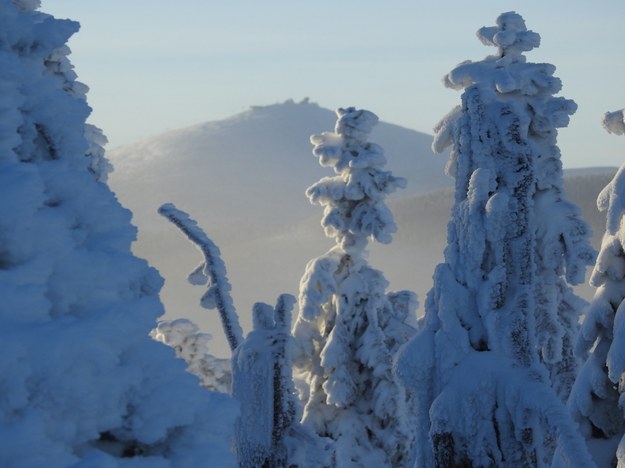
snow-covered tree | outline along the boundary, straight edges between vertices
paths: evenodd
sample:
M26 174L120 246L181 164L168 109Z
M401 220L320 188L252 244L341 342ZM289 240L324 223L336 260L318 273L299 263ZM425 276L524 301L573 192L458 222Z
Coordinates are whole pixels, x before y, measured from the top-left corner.
M202 389L170 348L148 337L163 309L158 296L163 279L144 261L133 256L129 248L137 233L130 223L130 212L122 208L104 182L107 167L99 141L103 141L100 132L84 123L90 111L85 98L86 87L76 81L65 42L79 28L76 22L56 19L37 10L39 1L0 0L0 298L0 466L12 467L151 466L232 466L236 463L229 447L237 407L230 398Z
M576 351L585 362L578 376L569 400L569 408L574 418L580 425L583 435L603 452L618 460L618 466L625 466L625 311L625 227L623 223L625 212L625 164L600 194L597 201L598 209L607 212L607 221L600 252L590 280L591 285L597 288L594 298L587 310L577 344ZM621 135L625 133L624 111L619 111L605 114L604 125L609 132Z
M585 268L595 256L588 242L589 230L563 192L562 172L556 140L557 128L565 126L576 107L572 101L552 96L562 88L551 64L528 63L523 53L539 46L540 35L527 30L522 17L512 11L499 16L496 26L479 29L477 36L484 44L497 47L497 53L478 62L462 62L444 78L445 86L463 91L461 103L437 125L433 148L439 152L451 145L447 173L455 179L455 199L444 262L436 268L433 287L426 299L424 325L416 337L402 350L395 370L417 400L417 466L545 466L550 463L557 443L562 446L565 459L573 466L588 466L589 458L562 401L569 393L577 367L572 350L581 304L568 285L582 282Z
M392 356L414 330L403 322L416 306L416 298L411 292L385 293L388 283L381 272L370 267L365 258L367 242L369 238L387 244L396 229L392 215L384 202L385 197L396 189L405 185L405 180L381 169L386 161L381 147L366 140L378 118L369 111L347 108L337 110L338 119L335 131L312 136L313 152L323 166L333 168L337 175L321 179L306 191L311 202L324 206L323 226L327 235L335 240L337 245L326 254L310 262L300 283L299 312L293 331L297 345L295 364L298 378L303 380L301 396L305 403L302 422L322 436L335 440L335 467L368 466L403 466L410 457L413 433L407 419L405 394L392 375Z
M232 378L230 359L218 358L210 354L208 344L211 339L211 335L200 331L199 326L187 319L178 319L159 321L157 327L150 333L153 338L171 347L176 351L176 355L187 362L187 371L199 378L202 386L208 389L222 393L230 394Z

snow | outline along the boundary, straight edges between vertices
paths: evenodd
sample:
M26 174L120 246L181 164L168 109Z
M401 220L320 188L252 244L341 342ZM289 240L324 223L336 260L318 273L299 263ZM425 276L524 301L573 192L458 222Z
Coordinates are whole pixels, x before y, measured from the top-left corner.
M539 35L527 30L521 16L512 12L499 15L497 26L479 29L478 36L484 44L498 47L498 52L479 62L462 62L443 80L447 87L463 90L461 107L453 109L436 127L435 150L452 146L448 169L456 182L455 201L449 226L445 261L435 270L434 285L427 297L423 325L415 337L402 349L394 369L416 402L417 425L416 466L466 464L474 466L507 465L550 465L557 439L561 454L573 466L588 466L590 459L562 400L568 396L577 368L572 346L583 301L574 295L569 284L581 283L585 267L594 260L588 226L579 217L579 210L566 198L555 135L576 109L574 102L553 96L562 87L552 65L528 63L523 53L539 45Z
M309 134L333 128L335 119L332 112L313 103L288 103L260 106L229 118L167 133L133 145L109 151L109 156L117 169L109 176L110 182L124 205L133 210L133 221L139 228L138 241L133 246L134 251L159 269L166 281L161 294L169 319L188 318L213 334L212 352L221 358L231 354L216 314L209 313L197 304L198 288L190 286L185 278L198 262L197 252L155 213L163 202L173 202L193 215L220 248L233 288L232 297L239 311L250 311L255 301L271 302L282 292L297 293L299 277L307 262L331 246L319 224L319 217L303 190L321 177L334 175L310 156ZM453 181L444 175L445 156L431 153L432 137L386 123L382 120L372 131L372 138L390 156L386 168L409 179L406 188L391 194L387 200L398 229L391 244L370 246L370 262L383 271L395 289L413 289L423 298L431 286L433 269L442 261L446 229L453 198L447 189ZM610 168L574 170L566 189L572 200L583 208L583 216L597 233L603 232L604 222L594 203L598 189L603 188ZM250 313L241 313L241 325L246 330L251 329ZM575 287L587 300L593 296L590 287ZM601 239L599 234L592 241L598 249ZM272 275L263 274L269 266Z
M151 336L156 340L168 345L174 349L178 357L185 360L188 364L187 371L199 378L202 386L210 390L230 395L232 378L230 360L217 358L209 353L209 343L212 339L211 335L201 332L197 325L186 319L178 319L171 321L160 321L155 329L151 332Z
M623 257L625 242L623 226L625 179L623 166L601 192L597 200L597 207L607 213L606 226L600 251L591 278L591 285L596 288L595 295L587 309L581 331L576 344L576 354L585 362L575 382L568 404L571 413L578 423L591 448L610 446L609 454L602 456L601 451L593 450L593 455L600 466L599 455L612 465L614 458L620 467L625 461L624 441L625 427L625 415L623 405L623 377L625 370L625 344L622 337L625 332L625 286L623 282L625 275L625 263ZM622 134L622 111L606 114L604 125L610 133ZM616 450L612 447L620 440Z
M623 110L612 112L606 112L603 119L603 124L607 131L614 134L621 135L625 133L625 115Z
M492 27L483 27L478 30L477 35L481 42L485 45L489 45L498 47L498 56L515 55L519 55L523 52L529 51L540 46L540 36L536 33L532 31L528 31L521 16L513 12L500 14L496 21L496 26Z
M78 467L295 466L444 466L452 463L546 465L557 447L553 466L591 466L587 446L600 466L625 460L622 377L625 372L625 335L622 212L623 168L600 194L597 205L608 213L607 229L592 280L597 289L573 352L582 302L570 286L583 280L586 266L594 260L587 226L565 194L556 136L577 108L572 101L552 95L562 88L551 64L528 64L523 54L541 43L516 12L501 14L495 26L478 30L478 38L498 51L481 62L463 62L446 77L448 87L464 90L462 102L437 124L434 150L452 149L446 171L455 177L456 191L444 261L437 267L424 318L415 323L416 295L408 290L392 292L384 273L369 266L368 241L389 244L398 227L385 198L408 181L382 168L387 162L382 146L366 140L380 122L373 112L351 108L338 109L335 130L310 137L319 164L336 172L309 187L308 200L325 208L321 225L336 246L308 263L300 284L299 312L290 336L290 317L295 298L282 293L275 306L254 304L252 331L243 339L220 251L189 216L169 203L159 210L199 247L205 261L189 275L189 283L208 286L200 304L220 311L233 354L232 363L208 354L210 336L189 320L157 321L164 310L158 295L164 282L159 273L129 251L137 230L106 184L111 168L104 154L105 135L88 123L87 87L76 80L66 43L79 25L38 12L39 1L0 0L0 195L9 202L0 207L0 341L5 359L0 362L0 466ZM210 160L210 169L224 166L238 178L219 181L238 190L197 198L205 211L218 211L218 223L228 224L226 198L252 209L264 205L285 207L283 215L299 211L285 199L251 195L259 182L282 187L301 181L269 177L280 166L300 168L296 159L271 159L276 137L268 123L279 114L285 129L301 129L290 120L301 110L323 117L326 111L306 102L254 109L229 121L201 126L202 132L223 136L224 126L238 138L227 143L228 151L241 152L239 131L243 127L261 143L244 157L261 161L262 171L249 164L239 173L225 150ZM155 174L142 174L142 155L126 160L130 184L153 205L155 196L140 185ZM158 145L151 149L169 177L185 179L180 163ZM264 220L270 240L283 249L289 229L273 218ZM264 262L255 280L260 284L269 271L294 276L281 256ZM611 133L624 134L623 111L605 114L604 124ZM192 150L207 149L189 137L198 128L178 134ZM419 183L437 185L427 167L420 175ZM587 361L574 384L579 359ZM294 354L297 369L294 383L291 366ZM197 180L211 185L198 169Z
M129 251L137 231L130 223L130 212L122 207L104 182L108 166L102 155L103 134L84 123L90 111L84 94L86 87L75 81L65 42L79 28L76 22L57 19L35 10L39 2L0 0L0 88L0 146L0 195L5 202L1 206L0 235L3 247L0 256L0 324L3 359L0 363L0 439L0 465L13 467L122 466L188 466L202 462L234 467L230 444L237 405L228 397L201 389L196 378L184 372L184 364L175 358L173 351L148 336L163 310L158 294L163 282L157 272Z
M336 246L324 255L309 262L300 284L300 313L293 327L296 349L294 362L300 398L304 405L302 423L316 431L319 436L332 438L337 467L358 466L392 466L408 464L411 458L413 434L408 409L409 403L403 390L392 375L392 355L415 331L404 322L416 306L416 297L412 292L386 293L388 282L381 272L370 267L365 259L368 239L388 244L396 227L391 213L385 203L385 197L405 184L404 180L382 169L385 162L382 147L366 141L378 118L369 111L352 108L337 109L336 131L312 136L313 152L322 166L332 167L337 175L323 178L306 190L310 201L324 207L323 225L327 236L334 239Z
M290 335L291 313L296 298L289 295L280 295L275 308L263 303L256 303L254 307L254 328L234 352L232 360L233 374L233 396L241 402L241 417L237 419L235 445L240 467L253 468L261 466L330 466L333 454L331 442L317 435L309 428L299 423L299 407L296 400L292 377L291 358L292 339Z
M242 331L230 293L231 287L227 277L225 265L221 258L221 254L218 247L213 243L197 225L196 221L190 218L188 214L178 209L172 204L164 204L159 209L159 213L169 220L184 233L186 237L198 247L204 256L204 262L194 269L188 278L189 282L194 285L207 284L207 290L201 298L200 303L205 309L217 309L219 313L226 337L232 351L242 342Z
M273 337L269 333L259 330L250 332L242 346L238 347L233 356L233 396L241 402L241 417L237 422L237 454L240 465L245 468L260 466L271 456L272 438L274 393L272 376L273 372L273 360L270 355ZM255 316L263 312L256 308Z

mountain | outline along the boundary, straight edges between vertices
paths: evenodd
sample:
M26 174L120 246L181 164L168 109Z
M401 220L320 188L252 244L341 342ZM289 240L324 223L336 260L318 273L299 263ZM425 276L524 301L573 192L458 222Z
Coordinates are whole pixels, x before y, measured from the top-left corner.
M168 133L111 151L108 156L115 168L108 181L124 206L132 210L140 234L133 250L158 269L166 280L161 296L168 312L165 318L188 317L214 336L212 352L224 356L227 350L216 312L201 309L198 304L204 288L189 285L185 278L201 259L200 253L172 226L155 212L162 203L172 202L195 218L221 250L233 288L233 295L244 329L250 330L252 304L257 301L273 303L281 292L297 293L299 281L307 262L332 247L332 242L325 237L319 223L322 215L321 207L310 205L304 194L307 187L322 177L334 175L326 168L321 168L311 153L310 134L333 130L336 117L333 112L306 101L299 103L288 101L281 104L252 108L225 120L206 123ZM385 148L389 170L408 179L408 187L390 198L389 204L394 213L399 229L392 244L371 246L371 264L384 271L393 289L411 289L418 292L421 304L429 287L434 266L441 261L446 239L446 226L452 201L452 180L443 174L447 156L433 154L430 148L432 136L382 122L374 130L370 139ZM573 200L582 206L584 216L601 236L603 232L603 218L593 206L597 194L610 179L615 169L577 170L568 180Z
M285 225L315 212L304 195L305 189L321 177L333 174L320 166L311 153L310 134L333 130L336 118L333 112L306 101L300 103L289 102L263 107L258 106L225 120L202 124L171 132L110 152L109 156L116 169L110 182L130 208L136 212L139 225L143 209L154 210L163 202L171 201L192 212L213 232L224 226L230 234L235 226L243 230L250 229L249 220L269 216L273 222ZM387 168L410 179L405 194L422 192L451 185L443 171L446 157L431 153L431 136L386 123L381 123L374 129L373 140L383 146L389 160ZM262 220L254 229L274 229L273 223ZM133 184L141 188L140 192L134 189Z

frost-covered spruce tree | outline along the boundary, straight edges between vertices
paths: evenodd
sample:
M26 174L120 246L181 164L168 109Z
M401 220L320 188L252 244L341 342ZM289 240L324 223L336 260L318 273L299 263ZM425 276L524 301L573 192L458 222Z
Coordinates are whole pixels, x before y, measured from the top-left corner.
M12 467L151 466L234 466L235 460L229 449L236 408L229 398L202 389L170 348L148 337L163 309L158 297L162 281L157 272L131 254L130 246L137 233L130 223L130 213L121 207L104 182L107 164L102 157L102 134L84 123L90 111L85 99L86 87L78 83L67 56L66 40L79 28L77 23L38 12L38 1L0 0L0 298L0 466Z
M586 312L576 351L585 361L575 383L568 403L575 420L579 422L583 434L590 442L605 441L600 451L613 455L618 461L618 466L625 466L625 311L625 225L623 221L625 213L625 165L623 165L613 179L600 194L597 201L598 209L607 212L607 222L601 248L590 282L597 289L594 297ZM625 133L624 110L605 114L604 125L609 132L621 135Z
M338 175L324 178L309 188L307 194L311 202L324 206L323 226L327 235L335 240L337 245L327 253L309 263L300 285L300 312L293 329L298 349L295 364L299 378L304 379L303 398L305 405L302 421L322 436L335 440L335 467L369 466L404 466L411 454L412 430L407 423L405 394L392 375L392 355L414 330L403 322L416 305L415 294L408 292L386 293L387 282L381 272L370 267L365 259L366 247L369 238L387 244L396 229L392 215L384 203L385 197L396 189L405 185L405 180L381 169L386 161L381 147L366 140L378 118L369 111L347 108L337 110L338 119L335 132L312 136L313 152L324 166L333 168Z
M436 268L433 287L426 300L424 324L418 335L401 351L396 370L417 401L417 466L548 466L558 443L571 466L588 466L589 458L562 401L569 392L577 364L571 353L577 324L579 300L572 294L569 284L583 281L584 268L594 257L588 242L588 228L563 193L561 167L556 140L557 128L566 125L576 106L572 101L552 96L562 88L552 65L527 63L523 53L538 46L540 37L527 29L521 16L512 12L499 15L496 26L479 29L478 37L484 44L496 46L498 53L478 62L463 62L444 78L447 87L464 90L461 104L437 125L434 147L438 152L451 145L448 173L455 178L455 199L444 262Z

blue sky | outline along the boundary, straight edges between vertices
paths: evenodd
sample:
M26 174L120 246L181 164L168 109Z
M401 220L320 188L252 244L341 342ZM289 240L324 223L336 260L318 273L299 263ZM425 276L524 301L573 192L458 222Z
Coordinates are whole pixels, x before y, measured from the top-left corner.
M462 60L479 60L495 51L481 44L474 34L479 27L493 25L499 13L513 10L524 16L528 28L542 35L542 47L527 54L529 61L553 63L564 84L562 95L575 100L580 105L568 128L560 131L559 144L566 167L620 165L625 159L625 138L607 134L599 125L603 112L625 108L623 40L624 1L572 2L568 0L446 0L389 0L385 1L345 0L302 2L295 0L188 0L184 2L144 0L123 1L42 0L42 11L81 22L82 29L69 43L79 80L90 86L89 102L94 109L91 121L106 132L111 148L174 129L198 123L225 118L255 105L273 104L291 98L298 101L306 97L327 108L351 105L372 110L383 120L427 133L459 100L459 92L443 88L441 78Z

